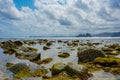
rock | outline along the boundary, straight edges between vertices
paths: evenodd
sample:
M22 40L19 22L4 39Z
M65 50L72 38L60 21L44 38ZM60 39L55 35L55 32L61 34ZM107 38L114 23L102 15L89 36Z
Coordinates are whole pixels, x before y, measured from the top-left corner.
M11 48L11 49L4 50L3 53L6 54L12 55L12 54L16 53L16 49Z
M95 58L100 57L105 57L105 56L102 51L94 49L88 49L84 50L80 52L78 52L78 61L81 62L90 62L94 60Z
M67 71L68 74L72 76L76 75L77 76L81 79L83 80L87 80L90 76L90 74L88 72L88 68L82 65L79 65L71 62L69 63L65 66L64 70Z
M49 47L45 46L44 45L43 50L46 50L51 49Z
M1 71L0 72L0 80L10 80L10 77L5 73Z
M63 71L64 71L65 65L64 63L60 62L61 63L57 63L52 66L51 71L52 71L52 75L56 75Z
M52 44L52 42L48 42L47 41L46 46L51 46Z
M66 58L70 56L70 54L66 52L62 53L61 52L58 56L62 58Z
M42 80L82 80L79 78L74 76L74 77L69 76L65 71L63 72L62 72L59 74L51 78L45 78Z
M18 51L25 52L34 52L39 51L37 49L32 47L26 46L22 46L20 47L19 47Z
M95 64L98 64L104 67L116 67L114 66L119 67L120 67L120 59L118 58L112 57L108 57L106 58L96 58L94 61Z
M46 64L51 62L53 59L51 58L47 58L42 60L42 64Z
M17 46L10 40L8 41L2 42L1 44L1 48L5 49L5 50L13 48L17 48Z
M88 73L88 71L87 67L86 67L82 65L79 65L71 62L67 64L65 68L65 72L66 71L70 73L75 74Z
M22 41L26 44L31 45L33 45L37 43L33 40L26 40Z
M20 59L26 59L32 61L39 60L41 58L41 54L39 53L37 53L37 49L35 48L30 47L26 46L24 46L20 47L20 48L16 50L16 52L15 56Z
M114 44L107 46L112 49L116 49L119 45L120 44Z
M27 64L25 63L18 63L13 66L7 69L9 70L14 73L15 73L15 74L24 69L29 68Z
M22 46L24 44L20 41L14 41L14 44L17 46Z
M49 72L45 69L38 69L40 68L37 69L33 72L31 73L33 77L39 77L44 76Z
M47 74L47 70L43 69L39 69L39 68L32 72L32 70L31 72L29 68L25 68L15 74L14 79L17 80L17 79L20 80L25 80L23 79L28 80L34 79L32 80L37 80L40 79L38 80L42 79L39 77L45 76Z
M14 41L14 42L10 40L8 41L2 42L1 44L1 48L3 48L5 50L12 49L16 49L24 44L20 41Z
M10 62L9 62L7 63L6 64L7 69L8 68L13 66L15 64Z
M40 59L41 59L41 54L39 53L29 53L25 52L27 53L16 53L16 57L20 59L26 59L32 61L36 61Z

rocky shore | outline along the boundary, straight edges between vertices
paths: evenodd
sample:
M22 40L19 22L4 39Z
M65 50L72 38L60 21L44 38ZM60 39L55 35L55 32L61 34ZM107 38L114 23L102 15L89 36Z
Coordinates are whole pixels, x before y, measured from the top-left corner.
M88 40L84 41L85 40L57 40L39 39L36 39L32 40L11 40L0 42L0 46L3 51L3 53L0 53L1 54L5 54L5 55L10 57L13 56L17 59L20 60L26 60L35 65L37 66L35 67L31 66L29 63L25 62L15 62L10 61L6 62L6 67L5 65L6 70L7 70L14 74L13 77L14 80L118 80L120 79L119 75L120 77L120 46L119 42L117 43L111 43L107 41L103 41L103 40L96 42ZM8 73L1 70L3 69L0 66L0 80L11 80Z

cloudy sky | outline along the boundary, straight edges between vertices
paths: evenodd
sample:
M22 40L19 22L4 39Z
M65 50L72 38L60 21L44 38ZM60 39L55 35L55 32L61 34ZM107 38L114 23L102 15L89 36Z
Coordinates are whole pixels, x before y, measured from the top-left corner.
M52 36L58 35L58 36L62 35L67 36L72 36L76 35L80 33L89 33L93 34L105 32L116 32L120 31L120 0L0 0L0 37L7 36Z

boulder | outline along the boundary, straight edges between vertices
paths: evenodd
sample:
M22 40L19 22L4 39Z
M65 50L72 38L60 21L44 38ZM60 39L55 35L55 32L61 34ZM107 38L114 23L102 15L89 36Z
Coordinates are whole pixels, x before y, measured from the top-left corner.
M16 74L18 72L24 69L29 68L27 64L25 63L18 63L14 65L7 69Z
M72 74L79 74L84 73L88 73L88 71L87 67L86 67L82 65L79 65L71 62L69 63L65 66L65 71L66 71Z
M90 62L94 60L95 58L100 57L105 57L104 53L102 51L95 49L88 49L78 52L78 61L81 62Z
M76 75L77 76L81 79L83 80L87 80L90 76L90 74L88 72L88 68L82 65L79 65L75 63L70 62L70 63L67 64L64 69L69 75L74 76Z
M17 48L17 46L10 40L8 41L2 42L1 44L1 48L5 49L5 50L13 48Z
M19 47L18 51L25 52L34 52L39 51L37 49L32 47L26 46L22 46L20 47Z
M14 42L10 40L8 41L2 42L1 44L1 48L3 48L5 50L11 49L15 49L23 45L24 44L20 41L14 41Z
M22 46L24 44L20 41L14 41L14 44L17 46Z
M24 46L20 47L20 48L16 50L16 54L15 55L17 58L30 60L31 61L39 60L41 56L41 54L39 53L37 53L37 49L35 48L30 47L26 46Z
M22 59L26 59L31 61L35 61L41 59L41 54L39 53L33 53L25 52L27 53L24 52L22 53L17 53L15 54L17 58Z
M65 65L64 63L60 62L61 63L56 63L52 66L51 71L52 71L52 75L56 75L63 71L64 71Z

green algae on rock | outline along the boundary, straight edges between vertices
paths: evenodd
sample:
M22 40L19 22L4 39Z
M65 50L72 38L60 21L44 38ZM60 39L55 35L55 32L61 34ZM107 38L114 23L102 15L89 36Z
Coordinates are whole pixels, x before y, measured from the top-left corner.
M66 52L63 53L58 54L58 56L62 58L66 58L70 56L70 54Z
M64 71L55 76L51 78L45 78L42 80L83 80L75 76L73 77L69 75Z
M27 64L25 63L18 63L14 65L7 69L16 74L18 72L26 68L29 68Z
M96 58L94 61L95 64L98 64L104 67L120 67L120 58L110 57L105 58L107 57L103 58Z
M42 64L46 64L51 62L53 59L51 58L47 58L42 60Z
M9 62L7 63L6 64L7 69L8 68L13 66L15 64L10 62Z
M65 65L64 63L61 62L53 64L52 69L51 67L52 75L56 75L63 71L64 71Z
M10 49L4 50L3 53L6 54L12 55L12 54L16 53L16 49L12 48Z
M31 73L30 68L25 68L15 74L14 79L19 79L33 77L33 78L36 77L41 77L46 75L47 74L47 70L43 69L39 69L39 68L32 72Z

